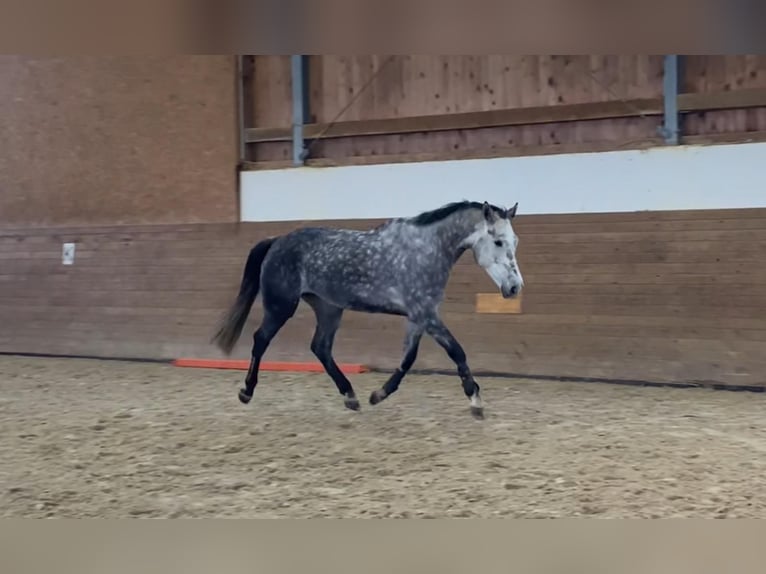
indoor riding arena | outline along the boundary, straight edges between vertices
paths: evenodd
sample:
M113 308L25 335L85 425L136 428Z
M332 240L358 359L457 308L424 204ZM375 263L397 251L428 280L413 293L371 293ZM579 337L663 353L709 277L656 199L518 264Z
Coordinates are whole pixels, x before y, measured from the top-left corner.
M766 470L766 211L762 172L766 149L766 57L762 56L220 56L0 57L0 138L4 143L0 157L0 517L33 518L303 518L310 517L705 518L764 517L766 494L759 483ZM347 309L334 341L333 356L353 386L362 408L351 411L312 349L316 315L304 302L267 347L251 402L240 403L256 331L264 315L259 296L231 355L211 342L220 322L237 297L249 252L261 240L304 227L376 228L391 218L409 218L463 199L518 210L512 221L524 289L508 299L468 249L453 266L440 312L481 388L485 418L474 418L452 355L427 334L397 392L375 406L368 399L405 361L406 318Z

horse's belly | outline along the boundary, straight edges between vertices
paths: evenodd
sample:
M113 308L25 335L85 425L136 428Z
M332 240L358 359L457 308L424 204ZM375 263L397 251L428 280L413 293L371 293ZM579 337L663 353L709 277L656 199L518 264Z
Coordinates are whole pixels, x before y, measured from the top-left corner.
M366 287L360 288L351 288L349 295L349 308L356 311L375 313L381 313L401 315L407 315L407 310L402 296L397 288L393 286L383 287L378 287L371 289Z
M406 316L408 312L398 305L387 303L378 303L360 300L349 302L347 308L351 310L359 312L388 314Z
M408 314L402 299L395 294L381 293L374 294L364 290L346 289L312 289L311 292L322 299L338 307L360 312L389 314L406 316Z

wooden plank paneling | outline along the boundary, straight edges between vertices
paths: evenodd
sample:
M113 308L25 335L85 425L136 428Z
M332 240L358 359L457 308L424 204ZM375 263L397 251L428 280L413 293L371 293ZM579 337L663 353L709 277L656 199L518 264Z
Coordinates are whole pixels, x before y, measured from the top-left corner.
M619 150L641 150L655 148L664 144L662 139L656 136L656 125L651 117L646 120L634 119L625 119L624 132L631 134L631 140L598 140L600 131L595 122L575 122L577 129L563 132L574 140L579 138L581 143L563 143L557 138L562 132L547 132L539 126L520 126L519 134L534 137L534 141L559 142L553 143L511 145L515 140L507 139L507 133L494 133L493 138L499 141L488 148L468 147L466 142L481 138L481 134L474 133L474 137L466 137L479 130L468 132L442 132L434 139L424 138L421 143L434 151L420 151L416 153L388 153L380 156L376 150L383 144L379 142L368 142L374 146L372 153L367 146L352 145L342 141L334 151L336 157L317 157L307 160L306 165L310 167L329 167L355 165L391 164L424 161L449 161L467 159L505 157L518 157L560 154L594 153ZM766 130L761 131L718 133L686 135L681 139L684 145L709 145L739 143L766 142ZM292 167L292 161L285 159L291 156L289 144L275 143L260 145L274 148L262 155L262 161L243 164L242 168L246 170L277 169ZM389 143L404 148L411 145L404 141L404 136L379 136L389 139ZM592 133L595 139L591 142L582 137L582 132ZM333 140L318 144L315 149L333 145ZM353 155L356 153L369 153L372 155ZM616 138L620 133L619 129L614 132ZM621 120L609 120L613 123Z
M684 56L681 82L681 90L687 92L713 92L766 87L766 56L762 55L691 55Z
M662 98L653 98L570 104L550 104L542 106L457 113L351 121L340 121L330 124L319 123L305 125L304 136L308 139L320 137L328 139L361 136L389 135L439 131L470 130L494 127L519 126L661 115L663 111ZM683 113L766 107L766 88L755 88L733 91L680 94L678 99L679 111ZM252 143L291 141L291 131L289 127L248 128L245 141Z
M662 106L663 56L634 55L534 56L497 55L481 56L326 56L311 56L311 92L312 122L306 129L308 139L323 135L311 148L312 165L449 159L453 156L487 157L547 153L568 153L569 145L588 145L610 149L636 149L660 143L657 134ZM714 143L720 135L726 141L766 141L766 60L760 55L690 56L684 60L680 106L684 143ZM289 162L289 66L284 56L261 56L263 73L256 92L262 93L262 112L247 134L259 162Z
M649 116L645 118L629 118L568 123L568 129L562 124L531 125L416 133L407 135L387 135L315 140L311 157L317 159L306 162L311 166L358 165L415 161L432 161L475 158L504 157L606 151L618 149L644 149L662 143L656 132L659 119ZM278 147L271 152L259 146L259 156L265 160L284 160L289 157L289 147L278 143L265 145ZM630 134L629 142L622 139L624 134Z
M476 293L475 308L476 313L483 314L518 314L522 312L522 297L521 295L513 299L505 299L500 295L496 293Z
M537 124L631 117L639 115L661 115L663 102L659 99L645 99L626 102L600 102L577 104L552 105L472 112L352 121L341 121L331 124L309 124L304 127L304 136L309 139L318 137L329 138L399 134L425 132L478 129L491 127L533 125ZM292 132L287 128L255 128L247 130L246 138L249 143L290 141ZM727 105L723 99L715 99L714 104ZM761 101L766 101L766 94L760 93Z
M766 338L766 210L752 210L519 216L516 227L522 241L518 257L525 276L522 313L497 308L499 293L489 277L466 255L455 266L442 307L444 319L463 345L474 370L557 376L577 376L676 382L712 381L725 384L766 385L766 359L762 351ZM0 235L0 351L40 352L138 357L220 356L207 342L222 313L235 297L247 251L260 238L303 225L299 222L289 224L147 226L4 230ZM399 363L405 324L401 318L347 312L337 338L337 358L391 369ZM268 360L312 361L309 344L314 328L313 312L303 304L269 349ZM454 370L442 348L425 339L415 367ZM234 357L245 358L262 311L257 303ZM77 240L77 258L73 267L60 265L61 239ZM364 230L380 221L325 222Z
M292 110L291 71L290 56L275 56L255 55L253 59L253 75L251 84L253 111L253 126L287 126L291 125Z
M388 61L383 70L350 107L343 119L348 120L376 119L533 106L551 105L557 103L585 103L614 99L610 92L627 99L660 96L662 86L662 58L658 56L537 56L533 55L441 56L416 55L388 56L328 56L312 56L311 66L321 69L321 85L316 87L318 96L313 102L318 122L330 121L349 104L359 88L364 84ZM604 73L610 69L630 70L622 74Z
M766 55L706 55L704 56L685 56L683 65L682 90L704 94L714 92L746 92L766 88ZM766 106L752 109L699 111L685 116L682 124L683 132L691 136L707 134L737 134L737 141L742 141L747 137L747 133L766 130Z

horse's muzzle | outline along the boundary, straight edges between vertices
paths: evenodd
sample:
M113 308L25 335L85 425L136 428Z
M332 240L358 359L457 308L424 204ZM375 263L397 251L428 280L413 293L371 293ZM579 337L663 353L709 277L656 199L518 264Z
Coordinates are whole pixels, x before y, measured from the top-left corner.
M503 286L501 289L501 293L504 299L509 299L514 298L518 296L521 290L520 285L512 285L508 286Z

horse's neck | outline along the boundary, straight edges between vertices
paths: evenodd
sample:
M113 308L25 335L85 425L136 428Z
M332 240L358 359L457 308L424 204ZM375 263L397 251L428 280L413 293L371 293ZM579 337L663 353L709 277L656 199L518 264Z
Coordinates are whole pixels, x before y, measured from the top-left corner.
M467 241L474 232L477 218L471 212L462 212L454 215L436 224L437 227L436 231L446 255L450 260L453 265L457 261L464 251L470 247Z

